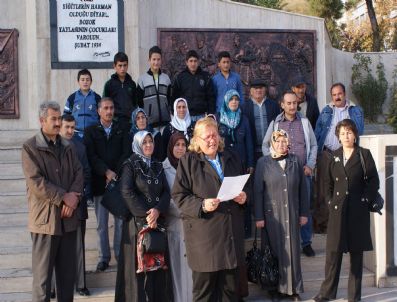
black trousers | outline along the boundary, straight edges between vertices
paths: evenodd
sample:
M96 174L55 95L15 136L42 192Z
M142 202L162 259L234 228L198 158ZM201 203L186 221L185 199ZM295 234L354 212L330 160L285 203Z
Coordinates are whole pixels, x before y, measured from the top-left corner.
M86 268L85 261L85 240L86 224L86 220L82 220L81 219L79 228L77 230L77 238L76 255L77 259L76 278L76 289L85 288L86 288L86 279L85 266Z
M194 271L192 272L193 286L193 302L237 302L238 298L236 292L236 287L237 269L231 269L229 270L222 270L214 272L198 272Z
M335 299L336 297L339 279L341 269L341 265L343 254L342 252L328 252L328 250L326 254L325 275L325 279L321 286L320 293L324 298ZM348 284L348 300L349 302L361 300L361 286L362 282L363 262L363 252L355 252L350 254L350 268Z
M32 243L32 272L33 276L32 291L32 302L50 302L51 280L54 267L55 266L57 291L57 302L73 302L74 289L76 270L76 231L64 233L62 236L56 236L43 234L31 233Z

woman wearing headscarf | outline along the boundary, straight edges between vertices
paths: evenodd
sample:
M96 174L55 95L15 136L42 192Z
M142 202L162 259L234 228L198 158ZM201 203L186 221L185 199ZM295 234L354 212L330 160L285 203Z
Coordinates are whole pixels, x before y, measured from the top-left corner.
M238 266L241 255L244 259L244 209L246 201L246 193L242 192L232 200L221 202L216 198L224 177L241 175L244 171L237 155L227 150L223 150L223 141L218 132L218 125L212 118L206 117L197 121L189 148L190 152L181 158L178 165L176 176L172 191L172 196L182 213L188 264L192 270L193 288L193 301L209 301L213 302L222 301L237 301L236 285L238 281Z
M280 128L272 133L270 145L270 155L262 157L258 160L255 173L254 194L256 227L266 229L262 230L262 245L269 241L271 249L278 259L279 273L279 283L277 291L272 292L274 301L283 295L294 301L300 301L299 293L303 293L303 283L300 262L300 225L306 224L309 211L309 202L303 169L296 156L288 153L288 134Z
M166 218L167 233L170 256L170 263L173 286L173 290L174 302L181 302L192 301L192 272L187 263L185 242L184 238L181 212L171 198L168 214ZM173 186L176 174L176 170L180 159L187 151L187 141L184 135L180 132L176 132L170 136L167 151L167 157L163 164L166 177L170 188Z
M155 146L153 154L153 158L158 159L156 160L162 161L165 159L166 153L163 152L163 148L162 146L163 142L161 133L148 124L148 117L144 110L138 107L132 112L131 117L131 121L132 125L130 131L130 138L131 142L132 142L136 133L140 131L147 131L152 133L154 141L154 146Z
M152 157L154 147L153 134L147 131L140 131L135 134L133 142L133 154L123 165L120 181L120 188L123 199L132 215L132 219L123 221L121 246L117 273L115 302L172 302L172 287L167 268L168 260L165 256L166 263L157 264L149 271L138 273L139 261L135 260L139 257L137 243L138 234L148 227L155 230L159 225L164 226L165 214L168 210L170 199L169 189L161 162L156 161Z
M167 152L167 148L169 140L172 134L176 132L183 134L189 144L191 138L193 135L193 127L186 99L182 98L178 98L174 101L173 110L174 108L174 113L170 122L165 128L162 134L164 144L163 146L165 155Z
M254 169L254 152L251 132L249 122L246 116L242 112L240 106L240 98L239 94L236 90L232 89L227 91L224 97L224 101L222 105L217 119L219 122L219 135L224 138L225 146L226 149L233 151L238 154L247 173L253 173ZM252 218L251 220L252 207L249 202L245 214L245 238L251 237L251 230Z
M252 173L254 166L253 146L251 133L248 120L246 116L242 114L239 104L240 104L240 98L239 94L236 90L232 89L226 92L222 106L217 120L219 121L219 134L224 138L225 148L235 152L239 154L244 166L247 170L248 173Z

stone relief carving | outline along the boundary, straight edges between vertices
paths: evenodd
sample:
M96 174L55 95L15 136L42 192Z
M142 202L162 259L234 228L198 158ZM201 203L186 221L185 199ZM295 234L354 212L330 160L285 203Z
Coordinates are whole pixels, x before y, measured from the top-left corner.
M17 45L19 33L16 29L0 29L0 118L19 118L18 80L18 45Z
M309 93L316 94L316 42L315 31L253 30L229 30L207 29L203 30L191 29L158 29L158 45L163 49L163 70L173 79L178 72L185 68L185 56L188 50L195 49L198 53L201 60L201 67L213 74L217 69L217 54L221 51L226 50L230 52L232 60L232 69L239 73L245 87L245 93L247 98L249 81L253 78L264 78L268 84L270 97L278 99L285 90L289 89L292 81L298 76L303 77L307 83Z

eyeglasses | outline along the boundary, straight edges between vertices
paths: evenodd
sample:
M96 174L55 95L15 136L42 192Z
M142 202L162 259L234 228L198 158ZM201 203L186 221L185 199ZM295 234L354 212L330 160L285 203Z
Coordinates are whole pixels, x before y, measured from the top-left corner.
M202 138L204 137L198 137L201 139L206 142L209 142L211 139L216 140L218 136L216 135L209 135L209 136Z

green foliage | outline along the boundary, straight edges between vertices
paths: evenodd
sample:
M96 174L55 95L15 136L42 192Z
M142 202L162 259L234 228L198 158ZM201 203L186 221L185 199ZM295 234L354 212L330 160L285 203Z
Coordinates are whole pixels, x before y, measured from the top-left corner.
M284 6L283 1L284 0L235 0L233 1L246 3L248 4L260 6L268 8L277 9L282 10Z
M393 73L393 84L390 90L391 94L391 100L390 111L387 117L387 123L392 127L393 127L395 133L397 133L397 65Z
M355 54L354 58L356 61L352 68L351 86L353 94L354 94L364 111L365 118L370 122L376 122L377 116L382 113L382 106L387 96L388 83L385 76L384 65L381 61L380 56L376 69L376 79L372 74L370 66L372 62L371 58L362 54Z
M355 7L359 2L361 0L350 0L346 1L344 5L345 7L345 9L346 11L351 9Z
M309 3L312 10L315 15L323 18L327 20L336 20L342 17L343 11L344 6L341 0L308 0Z

